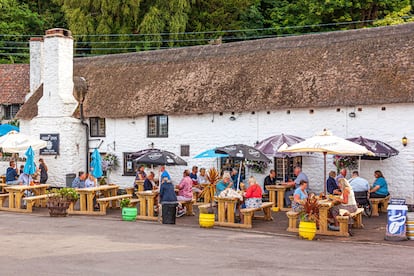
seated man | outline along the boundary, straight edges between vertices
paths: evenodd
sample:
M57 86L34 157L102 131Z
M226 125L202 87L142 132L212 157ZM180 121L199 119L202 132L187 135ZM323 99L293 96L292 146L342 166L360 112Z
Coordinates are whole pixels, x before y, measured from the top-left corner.
M307 175L304 173L302 171L301 167L297 166L294 169L294 173L296 177L297 178L293 181L288 182L283 185L286 185L295 189L295 191L298 187L299 189L300 183L303 179L307 184L307 189L306 187L307 192L309 188L309 183ZM290 206L291 205L291 201L289 197L289 196L293 196L294 192L294 190L290 190L285 192L285 200L286 206Z
M87 177L87 174L85 172L81 171L78 173L78 177L75 178L72 182L72 188L85 188L85 181Z
M19 183L18 178L18 173L17 173L15 161L10 161L9 164L9 166L6 171L6 184L10 184L12 185L17 184Z
M358 171L353 171L352 176L353 177L349 179L349 182L354 192L354 193L359 192L364 192L366 193L369 189L369 182L365 179L359 176L359 175Z
M151 171L147 176L144 182L144 191L148 191L149 189L149 191L153 190L153 189L155 185L154 179L155 175L154 172Z
M266 186L271 185L275 185L276 183L276 173L274 169L271 169L269 175L264 179L264 183L263 188L264 194L268 194L268 192L266 188Z
M32 181L32 176L28 174L24 173L20 175L18 179L18 184L20 185L24 185L29 186L31 181Z
M341 191L337 185L337 183L335 179L336 174L335 171L330 171L329 174L329 176L326 183L327 187L327 191L329 194L336 195L340 195L341 193Z

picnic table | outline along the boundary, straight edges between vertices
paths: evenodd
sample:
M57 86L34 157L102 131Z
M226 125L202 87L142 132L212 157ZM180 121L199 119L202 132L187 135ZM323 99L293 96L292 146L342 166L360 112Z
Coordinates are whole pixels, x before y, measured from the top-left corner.
M273 202L273 207L277 207L282 211L287 211L291 209L289 208L285 208L284 205L284 197L286 189L290 188L289 187L289 186L278 184L280 185L267 185L265 186L266 188L269 192L269 202ZM277 193L277 197L276 195Z
M151 220L153 221L158 219L158 217L154 215L154 207L155 199L158 195L159 194L158 190L152 190L148 191L140 191L135 194L138 196L140 209L139 207L139 214L136 219L147 220Z
M46 194L46 190L51 185L47 184L41 184L37 185L10 185L3 187L8 193L9 206L7 207L0 206L0 210L19 212L27 212L32 211L22 208L21 201L23 198L26 191L29 191L33 192L35 196L38 196ZM39 199L36 203L38 207L39 206L44 207L46 206L46 202Z
M73 205L69 208L68 213L70 214L93 215L103 215L107 214L101 211L102 210L96 211L94 209L94 200L98 193L102 193L106 197L111 197L116 196L119 186L117 185L100 185L102 186L87 188L81 188L75 189L79 195L79 202L80 202L79 206L80 210L74 210ZM111 205L112 209L116 207L117 200L114 200Z

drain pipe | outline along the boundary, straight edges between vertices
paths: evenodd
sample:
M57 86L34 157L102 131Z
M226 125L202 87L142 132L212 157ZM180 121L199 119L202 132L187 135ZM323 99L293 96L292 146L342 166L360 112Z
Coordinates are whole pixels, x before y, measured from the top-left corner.
M89 125L86 123L85 122L83 106L83 99L80 103L80 115L81 123L84 127L85 125L86 142L85 147L86 145L86 168L85 172L88 173L89 171L89 149L90 151L89 144Z

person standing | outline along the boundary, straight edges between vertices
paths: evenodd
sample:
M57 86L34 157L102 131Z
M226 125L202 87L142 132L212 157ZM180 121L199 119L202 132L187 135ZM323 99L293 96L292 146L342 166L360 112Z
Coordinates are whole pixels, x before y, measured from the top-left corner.
M48 179L48 168L43 159L41 157L39 160L40 177L40 184L46 184L46 183Z
M18 175L16 167L16 165L15 161L10 161L9 164L9 166L6 171L6 184L9 184L14 185L19 183L18 179Z

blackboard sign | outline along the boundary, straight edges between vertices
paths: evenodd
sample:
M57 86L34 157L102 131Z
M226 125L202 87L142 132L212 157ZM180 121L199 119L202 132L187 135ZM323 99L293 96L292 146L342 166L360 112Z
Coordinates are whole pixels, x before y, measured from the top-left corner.
M47 145L45 148L41 149L40 150L40 155L59 155L59 134L40 134L40 139L46 141L47 141Z

